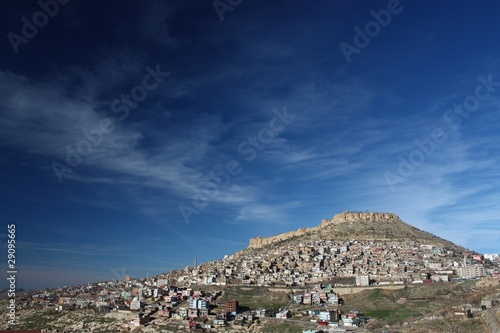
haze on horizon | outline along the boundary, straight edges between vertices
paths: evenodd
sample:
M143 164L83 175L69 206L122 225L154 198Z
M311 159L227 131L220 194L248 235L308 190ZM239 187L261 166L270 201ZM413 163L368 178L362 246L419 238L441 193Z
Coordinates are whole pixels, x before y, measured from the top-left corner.
M196 256L199 263L223 257L247 247L249 239L319 225L321 220L346 210L396 213L407 223L480 253L500 253L499 195L500 47L495 41L500 31L497 16L500 6L496 1L462 4L451 1L428 3L412 1L317 1L313 4L295 1L190 1L106 2L74 0L8 1L2 1L0 28L4 35L0 63L0 194L2 202L0 240L6 256L7 224L16 224L18 287L27 289L79 284L94 281L153 275L191 265Z

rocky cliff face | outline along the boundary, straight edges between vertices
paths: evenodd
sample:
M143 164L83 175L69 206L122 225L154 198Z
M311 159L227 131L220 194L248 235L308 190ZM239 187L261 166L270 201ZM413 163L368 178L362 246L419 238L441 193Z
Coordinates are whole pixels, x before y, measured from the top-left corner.
M395 220L399 221L399 218L397 214L389 213L361 212L351 212L347 211L336 215L331 219L324 219L320 226L311 228L301 228L295 231L293 231L266 238L259 237L250 239L249 248L259 248L295 237L315 233L326 227L333 225L340 225L345 223L360 222L383 221L391 221Z
M378 221L385 220L383 221L394 220L400 220L397 214L389 213L362 212L344 212L334 216L332 219L324 219L321 224L321 228L330 225L336 225L344 223L362 221Z

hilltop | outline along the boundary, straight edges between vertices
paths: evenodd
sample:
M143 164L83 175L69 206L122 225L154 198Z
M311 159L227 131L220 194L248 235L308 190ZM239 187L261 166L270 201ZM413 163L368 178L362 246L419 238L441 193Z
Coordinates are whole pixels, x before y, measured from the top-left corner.
M375 240L379 241L396 240L413 240L426 241L450 246L452 243L429 233L412 226L402 221L397 214L391 213L361 212L352 212L346 211L336 215L331 219L323 219L319 226L311 228L303 228L293 231L266 238L258 237L250 239L249 249L256 249L265 248L269 246L298 243L306 241L323 240Z

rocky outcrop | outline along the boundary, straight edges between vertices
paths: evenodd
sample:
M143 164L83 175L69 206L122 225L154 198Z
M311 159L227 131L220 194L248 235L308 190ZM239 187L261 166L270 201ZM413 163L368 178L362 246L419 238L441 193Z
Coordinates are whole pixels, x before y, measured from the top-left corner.
M352 212L346 211L336 215L331 219L326 219L322 220L321 227L330 225L334 225L351 222L364 221L399 220L398 215L393 213L386 213L364 212Z
M352 212L346 211L336 215L331 219L324 219L320 226L311 228L304 228L270 237L265 238L259 237L250 239L249 248L259 248L295 237L317 232L321 229L331 225L339 225L345 223L364 221L368 222L373 221L378 221L385 220L383 221L399 220L398 214L388 213L362 212Z

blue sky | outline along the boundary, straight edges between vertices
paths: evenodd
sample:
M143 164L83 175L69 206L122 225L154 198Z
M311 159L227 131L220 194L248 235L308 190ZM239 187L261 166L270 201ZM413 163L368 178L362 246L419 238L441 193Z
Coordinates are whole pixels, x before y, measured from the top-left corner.
M500 30L496 20L500 5L493 1L464 5L449 0L431 4L415 1L316 1L312 4L298 1L184 1L106 2L74 0L44 1L46 13L37 1L2 1L0 27L4 35L0 61L0 196L2 204L0 240L6 255L7 224L16 224L18 286L25 288L51 287L117 278L152 275L191 265L196 256L199 262L217 259L246 247L250 237L268 236L302 227L312 227L344 210L394 212L408 223L481 253L500 253L499 190L500 47L496 41Z

